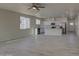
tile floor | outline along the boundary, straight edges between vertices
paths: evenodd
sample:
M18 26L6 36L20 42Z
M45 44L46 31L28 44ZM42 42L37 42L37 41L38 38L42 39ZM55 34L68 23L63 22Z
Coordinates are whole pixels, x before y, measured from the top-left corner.
M26 38L18 39L13 41L3 42L3 44L0 44L0 56L79 56L79 40L76 35L71 33L71 34L64 35L60 36L50 36L40 35L35 37L31 36L27 38L26 36Z

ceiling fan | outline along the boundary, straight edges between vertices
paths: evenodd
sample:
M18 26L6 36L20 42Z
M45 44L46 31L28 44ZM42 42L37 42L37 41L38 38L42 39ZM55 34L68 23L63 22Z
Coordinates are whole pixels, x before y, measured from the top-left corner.
M45 8L45 7L41 5L43 4L37 3L32 3L32 6L29 8L27 9L39 10L41 9L39 8Z

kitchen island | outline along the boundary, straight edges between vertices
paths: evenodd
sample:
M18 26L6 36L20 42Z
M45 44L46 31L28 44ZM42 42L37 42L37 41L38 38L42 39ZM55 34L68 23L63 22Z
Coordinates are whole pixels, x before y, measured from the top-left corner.
M45 28L45 35L54 35L58 36L62 35L62 29L60 28Z

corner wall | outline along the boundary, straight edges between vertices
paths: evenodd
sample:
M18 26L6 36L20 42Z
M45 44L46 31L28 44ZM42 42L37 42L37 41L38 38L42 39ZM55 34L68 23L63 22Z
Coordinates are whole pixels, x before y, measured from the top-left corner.
M15 12L8 11L6 10L2 10L1 8L0 13L0 41L3 41L13 39L24 37L29 37L27 36L31 35L31 28L29 29L24 30L20 30L20 16L25 16L30 18L31 20L31 27L34 27L35 25L34 20L35 22L36 17L26 15L17 13Z

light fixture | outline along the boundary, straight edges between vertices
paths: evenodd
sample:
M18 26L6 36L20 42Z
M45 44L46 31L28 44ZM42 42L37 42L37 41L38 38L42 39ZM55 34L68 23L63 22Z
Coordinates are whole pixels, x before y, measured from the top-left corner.
M75 24L72 22L68 24L72 25L70 26L73 26Z
M33 7L32 9L35 10L37 8Z

